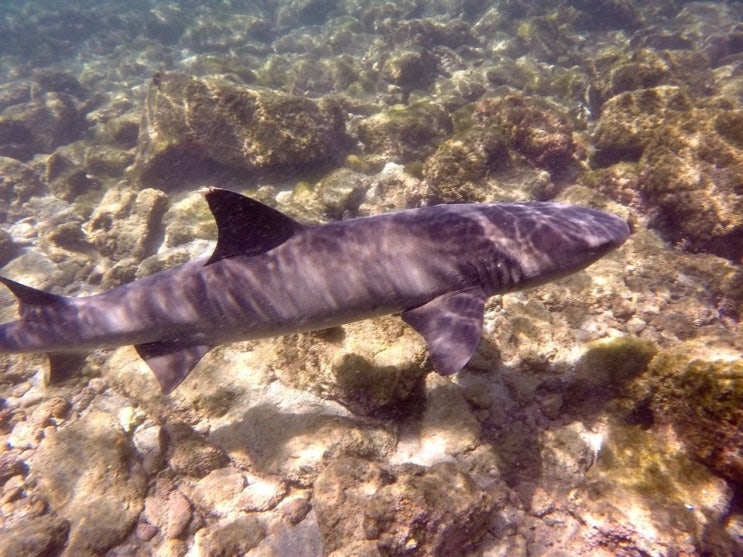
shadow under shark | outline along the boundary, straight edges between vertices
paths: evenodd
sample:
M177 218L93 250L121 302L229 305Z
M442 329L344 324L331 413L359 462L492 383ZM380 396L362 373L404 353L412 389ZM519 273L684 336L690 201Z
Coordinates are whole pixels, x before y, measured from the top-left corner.
M20 319L0 325L0 353L46 352L50 357L51 372L95 348L133 345L152 370L165 394L177 387L209 349L219 344L325 328L395 312L424 337L434 369L445 376L464 368L480 341L485 301L492 295L535 286L577 271L624 243L630 232L624 220L601 211L573 205L545 202L438 205L319 225L304 225L255 200L227 190L211 189L205 196L218 227L217 246L209 259L195 260L95 295L75 298L55 295L0 277L18 299Z

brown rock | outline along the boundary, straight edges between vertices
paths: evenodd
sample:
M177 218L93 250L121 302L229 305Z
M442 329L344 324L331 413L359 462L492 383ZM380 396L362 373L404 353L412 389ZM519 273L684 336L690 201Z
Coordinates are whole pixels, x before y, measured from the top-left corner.
M342 554L359 539L375 540L380 553L388 555L448 555L461 554L478 542L487 531L492 502L488 494L476 486L470 477L460 471L451 463L439 463L429 468L407 465L391 468L359 459L341 459L328 466L315 483L315 508L326 549Z
M74 98L65 93L49 92L41 95L31 102L10 107L0 115L0 154L23 160L28 160L38 153L49 153L59 146L67 144L78 138L84 130L84 119L78 111Z
M183 474L188 476L203 477L213 470L226 466L229 462L229 457L219 448L210 444L187 424L183 423L173 423L166 425L165 430L167 437L167 459L170 466L177 474Z
M69 553L74 554L102 553L123 540L135 524L142 508L145 481L131 452L129 442L114 416L98 410L92 410L78 421L63 429L49 432L31 461L31 473L42 495L48 500L50 507L70 522Z
M376 463L357 458L342 458L333 462L322 471L314 484L314 505L326 549L331 552L348 544L353 540L366 538L364 531L364 509L369 503L369 498L381 488L385 482L390 480L380 465Z
M0 529L0 554L4 557L26 556L30 557L34 556L57 555L61 553L65 546L70 529L70 523L58 517L50 516L41 516L21 521L9 527Z
M119 186L107 191L100 204L93 213L85 228L91 240L100 253L115 260L119 260L129 257L140 260L153 253L155 240L160 237L162 220L168 204L166 195L158 190L149 189L135 191Z
M4 482L12 476L21 475L25 475L27 468L25 464L16 451L12 451L5 449L0 455L0 483Z
M178 489L168 489L167 486L162 486L146 499L143 514L147 521L158 529L165 538L176 538L181 535L191 520L192 515L190 502Z
M474 484L469 476L457 470L453 463L439 463L427 469L416 467L404 467L396 471L395 481L384 486L371 497L364 511L364 530L366 537L378 539L378 545L383 553L394 555L424 555L445 556L464 553L475 545L487 532L491 503L489 496Z
M256 517L247 515L231 520L225 520L198 532L195 541L198 554L213 557L232 555L244 555L262 541L266 534L265 528Z

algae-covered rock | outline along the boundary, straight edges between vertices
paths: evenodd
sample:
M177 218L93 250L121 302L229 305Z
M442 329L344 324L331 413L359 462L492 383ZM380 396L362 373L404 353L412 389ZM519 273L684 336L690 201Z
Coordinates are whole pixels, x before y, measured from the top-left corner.
M571 54L571 46L572 40L568 34L565 26L561 26L559 21L555 17L549 16L537 16L518 20L514 26L513 32L516 38L515 43L510 53L514 58L528 54L552 64L567 59Z
M359 124L358 135L367 152L387 155L392 160L399 163L405 163L422 160L433 152L438 144L452 132L452 125L446 110L437 104L426 101L402 107L395 107L362 120Z
M381 32L388 33L393 44L401 44L408 41L416 45L430 49L439 45L454 49L466 45L474 45L478 43L478 38L468 23L458 18L448 18L444 21L433 18L409 18L405 17L399 18L386 18L378 27ZM455 7L453 11L459 11Z
M602 30L619 29L632 30L641 24L641 20L632 2L628 0L570 0L567 5L578 10L579 14L574 22L577 28L597 31Z
M0 156L0 199L2 203L0 207L0 220L4 221L10 217L13 219L24 214L24 204L34 196L44 192L46 188L40 176L32 167L12 158Z
M445 202L482 201L497 199L536 198L548 198L554 187L548 174L561 174L573 167L575 149L572 138L572 128L568 120L555 109L540 101L522 95L511 94L501 97L485 99L475 104L473 115L461 118L461 130L441 145L423 164L422 175L437 200ZM530 170L539 170L545 175L545 179L535 179L525 175Z
M340 220L349 215L355 216L361 203L364 199L369 185L369 180L365 175L345 168L341 168L324 177L316 187L316 195L324 210L325 216L332 220Z
M707 361L695 358L681 348L661 352L652 362L648 371L653 388L650 406L658 420L670 423L681 440L688 448L693 456L717 474L738 485L743 483L743 398L743 363L739 360Z
M210 443L185 423L173 423L167 425L165 429L166 434L167 456L168 463L174 472L188 476L203 477L212 471L225 466L229 463L229 458L220 448Z
M574 384L571 390L572 396L584 399L597 399L598 389L605 389L616 390L645 371L650 361L657 352L657 348L651 341L631 336L627 336L612 339L596 341L588 345L587 349L576 365L576 375Z
M475 126L441 144L433 155L427 158L422 169L422 174L440 200L446 202L469 201L485 201L487 189L482 186L489 174L501 169L508 163L509 158L505 140L499 131L488 126Z
M426 355L423 340L397 317L387 316L375 320L353 323L346 326L313 333L304 333L281 338L277 342L277 354L274 360L275 371L281 381L295 388L304 390L339 401L358 413L367 414L405 401L412 395L426 371L424 364Z
M78 109L74 98L64 93L49 92L42 95L28 103L12 106L5 110L0 117L0 155L8 156L21 160L28 160L38 153L49 153L59 146L67 144L80 137L85 128L85 121Z
M706 97L715 91L715 77L710 69L708 59L701 53L691 49L685 50L645 48L639 48L629 53L612 46L602 49L585 62L590 78L590 86L585 92L585 99L593 117L600 116L603 104L616 95L626 92L665 86L681 87L693 96ZM652 32L651 28L646 34L639 33L633 41L642 43Z
M339 0L291 0L280 5L276 15L277 19L276 24L283 29L290 28L301 25L303 26L319 24L326 20L337 6Z
M593 438L600 450L598 459L586 476L583 485L571 495L571 506L592 528L592 544L609 549L611 554L627 554L624 548L631 547L644 554L668 555L668 548L686 549L692 555L697 547L717 547L720 555L735 555L735 542L720 533L720 524L724 523L732 493L728 485L702 465L689 459L681 443L668 428L654 428L645 430L635 425L613 422Z
M71 201L78 196L87 192L96 186L95 182L91 180L85 169L77 165L68 158L55 152L47 158L45 178L49 184L49 188L56 197L67 201Z
M196 192L170 205L163 218L163 223L165 227L165 244L169 246L179 246L193 241L197 239L214 239L218 236L215 220L201 192Z
M567 119L552 107L531 97L510 94L504 96L485 99L475 104L472 116L468 112L458 120L460 130L446 141L424 162L421 172L435 199L441 203L522 199L542 199L551 197L555 190L551 175L561 176L575 166L572 128Z
M70 529L70 523L58 517L45 515L37 517L30 516L16 523L4 524L0 531L0 550L3 555L12 556L18 555L31 556L56 555L61 554L67 541Z
M0 228L0 267L4 266L9 261L16 255L17 247L13 241L12 237L4 230Z
M359 79L364 80L363 90L367 86L372 90L374 84L361 74L358 68L358 60L347 54L343 54L330 58L319 58L315 55L309 53L298 57L294 54L274 54L268 58L261 68L257 71L256 80L258 85L281 91L292 92L301 92L305 95L317 97L333 92L345 91L351 85L355 83L354 91L360 84Z
M623 161L637 161L638 186L649 205L658 212L651 224L673 241L682 241L689 249L704 249L735 260L743 256L740 239L743 235L743 197L738 186L743 172L743 148L737 131L742 109L727 101L716 99L702 103L696 102L680 87L658 87L619 94L607 102L594 135L595 155L592 163L597 166L607 166Z
M141 129L135 171L145 185L164 186L190 181L203 174L204 169L224 167L231 170L252 172L257 170L282 168L287 171L325 164L342 155L346 143L344 117L337 103L331 100L314 101L306 98L275 93L265 90L251 90L211 79L202 79L174 73L157 74L148 89Z
M425 89L435 77L436 59L426 49L410 49L397 51L386 61L382 69L382 77L386 80L407 90L418 89Z
M575 148L572 137L572 126L569 120L554 107L538 99L517 94L509 94L504 96L483 100L475 106L474 121L478 126L495 128L503 135L509 147L525 158L529 163L552 173L563 171L573 163Z

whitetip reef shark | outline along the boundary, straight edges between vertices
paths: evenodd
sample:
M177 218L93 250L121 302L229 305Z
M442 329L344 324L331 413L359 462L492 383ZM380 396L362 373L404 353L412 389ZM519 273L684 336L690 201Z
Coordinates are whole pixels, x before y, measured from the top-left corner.
M489 296L538 285L578 271L624 243L630 233L627 223L619 217L586 207L550 202L444 204L316 225L305 225L251 198L222 189L210 189L205 197L217 224L218 238L215 250L208 259L195 260L89 297L65 297L34 289L0 276L1 280L18 299L20 319L0 325L0 353L48 353L53 377L55 368L96 348L133 345L154 373L164 394L174 391L211 347L230 342L321 329L396 312L425 339L434 370L447 376L465 367L481 338L485 301Z

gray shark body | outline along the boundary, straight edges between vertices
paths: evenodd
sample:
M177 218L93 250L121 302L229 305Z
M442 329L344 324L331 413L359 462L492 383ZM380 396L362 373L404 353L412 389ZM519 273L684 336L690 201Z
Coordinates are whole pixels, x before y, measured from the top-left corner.
M255 200L224 190L212 189L206 197L218 226L217 248L208 260L194 261L89 297L69 298L46 293L0 277L20 301L20 319L0 325L0 353L48 352L52 366L96 348L133 345L153 370L164 393L172 392L210 348L223 343L319 329L398 311L426 340L434 369L448 375L464 367L477 347L481 334L485 301L489 296L540 284L582 269L625 241L629 233L628 225L618 217L584 207L546 202L440 205L320 225L304 225Z

